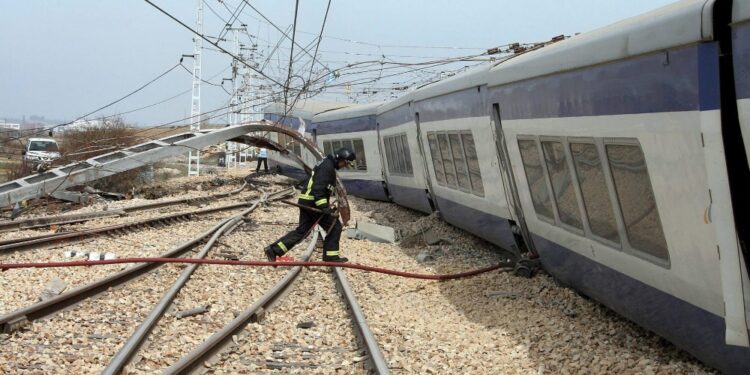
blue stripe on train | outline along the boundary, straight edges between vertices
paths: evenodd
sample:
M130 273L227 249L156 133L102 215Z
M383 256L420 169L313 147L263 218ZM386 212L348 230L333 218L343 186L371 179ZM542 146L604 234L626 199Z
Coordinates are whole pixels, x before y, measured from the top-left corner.
M689 352L705 363L729 374L750 374L750 348L729 346L724 343L725 324L722 318L601 264L537 235L532 236L545 270L564 283L602 303L623 316L667 339L679 347Z
M294 166L289 165L269 158L268 163L270 169L280 169L280 174L292 178L296 180L302 180L307 178L307 173L301 168Z
M367 199L385 201L389 201L384 185L382 181L355 179L347 178L342 176L341 179L343 184L346 189L348 194Z
M524 119L649 113L681 111L712 110L719 109L718 81L711 81L717 72L717 43L702 43L696 45L668 50L637 57L508 84L490 89L490 102L500 104L502 119Z
M375 130L376 128L376 115L369 115L367 116L362 116L353 118L336 120L316 123L317 134L318 136L332 134L357 132Z
M486 213L443 198L438 196L436 199L442 218L447 222L495 244L509 251L515 242L508 220L504 218Z
M397 185L389 183L388 188L393 200L396 204L427 213L431 213L432 211L428 198L428 195L425 189Z

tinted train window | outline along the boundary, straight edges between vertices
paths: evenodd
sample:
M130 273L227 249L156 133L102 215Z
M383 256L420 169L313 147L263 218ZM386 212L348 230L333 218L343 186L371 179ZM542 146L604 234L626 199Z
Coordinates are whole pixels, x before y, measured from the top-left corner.
M546 164L553 190L561 222L579 229L583 230L580 212L570 171L566 159L563 144L559 142L549 141L544 141L542 144Z
M456 133L450 133L448 135L454 163L456 170L456 174L459 187L467 190L471 190L471 185L468 173L468 168L464 156L463 147L460 139L460 135Z
M384 150L386 158L386 160L388 168L388 172L392 173L396 172L395 171L393 164L393 153L391 145L388 139L384 137L383 142Z
M472 134L469 130L460 132L428 132L427 136L430 149L430 153L435 171L435 178L438 184L471 192L477 195L483 196L484 192L479 163Z
M606 151L616 190L623 216L629 242L632 247L652 255L658 258L668 260L669 256L663 231L643 153L639 145L606 144Z
M524 168L529 186L529 191L531 196L535 211L540 216L545 217L550 220L554 220L550 195L547 187L543 169L538 148L535 140L518 140L518 143Z
M356 166L357 170L367 170L367 165L364 145L362 139L353 139L353 149L356 155Z
M477 155L475 145L473 139L473 135L469 132L462 132L461 137L468 166L468 169L471 182L471 187L472 191L480 195L484 195L483 184Z
M404 154L403 140L400 136L394 138L396 146L399 171L403 173L407 171L405 159Z
M439 184L445 184L445 176L442 161L442 157L439 150L435 133L431 132L427 134L430 151L434 169L435 173L435 178Z
M296 155L301 157L301 147L300 143L295 140L292 137L282 133L278 133L279 144Z
M409 145L408 143L408 139L406 135L407 134L402 134L401 137L401 142L403 146L403 153L405 164L405 170L407 174L413 174L413 170L411 162Z
M388 166L388 171L393 174L396 174L412 176L413 172L410 156L407 137L405 133L397 135L384 137L383 142L385 149L386 159Z
M456 181L456 175L451 154L448 138L447 134L439 133L438 136L438 140L439 148L441 152L442 158L446 179L446 184L453 187L457 186Z
M594 144L584 143L570 143L570 149L582 195L585 209L587 213L590 228L592 233L600 237L619 244L620 242L618 227L616 222L612 204L606 182L603 168L597 148Z
M323 142L325 155L329 155L343 147L346 147L354 151L356 155L356 159L354 163L354 168L346 167L345 170L352 171L356 170L361 171L367 171L367 166L366 157L362 139L345 139L343 140L336 140L330 141L328 140Z

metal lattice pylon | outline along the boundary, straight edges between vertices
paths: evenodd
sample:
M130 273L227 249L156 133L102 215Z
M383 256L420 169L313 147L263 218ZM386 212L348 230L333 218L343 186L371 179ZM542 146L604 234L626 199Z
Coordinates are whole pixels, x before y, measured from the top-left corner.
M202 38L198 36L194 37L192 93L191 104L191 124L190 128L191 132L199 131L201 126L200 110L201 86L201 64ZM188 176L198 176L200 172L200 150L191 150L188 154ZM203 23L203 0L197 0L197 6L196 29L197 33L202 35Z

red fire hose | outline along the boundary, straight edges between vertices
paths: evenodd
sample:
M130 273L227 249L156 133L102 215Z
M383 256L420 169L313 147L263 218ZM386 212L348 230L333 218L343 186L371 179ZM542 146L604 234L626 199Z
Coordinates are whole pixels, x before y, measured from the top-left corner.
M276 262L211 259L185 258L119 258L121 259L86 261L52 262L24 263L0 263L0 270L28 268L49 268L95 266L116 264L137 263L167 263L204 264L261 267L273 266L290 267L300 266L305 267L337 267L354 269L408 278L444 281L469 277L504 268L512 268L514 264L510 263L501 263L491 266L461 273L438 275L422 274L393 270L354 263L311 261L280 261Z

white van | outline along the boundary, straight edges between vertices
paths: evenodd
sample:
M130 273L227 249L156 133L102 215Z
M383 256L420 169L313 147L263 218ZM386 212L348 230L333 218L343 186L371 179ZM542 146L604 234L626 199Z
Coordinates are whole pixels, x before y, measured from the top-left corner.
M24 154L24 160L37 164L48 164L60 158L61 156L57 143L54 139L48 138L29 138L28 142L27 142Z

